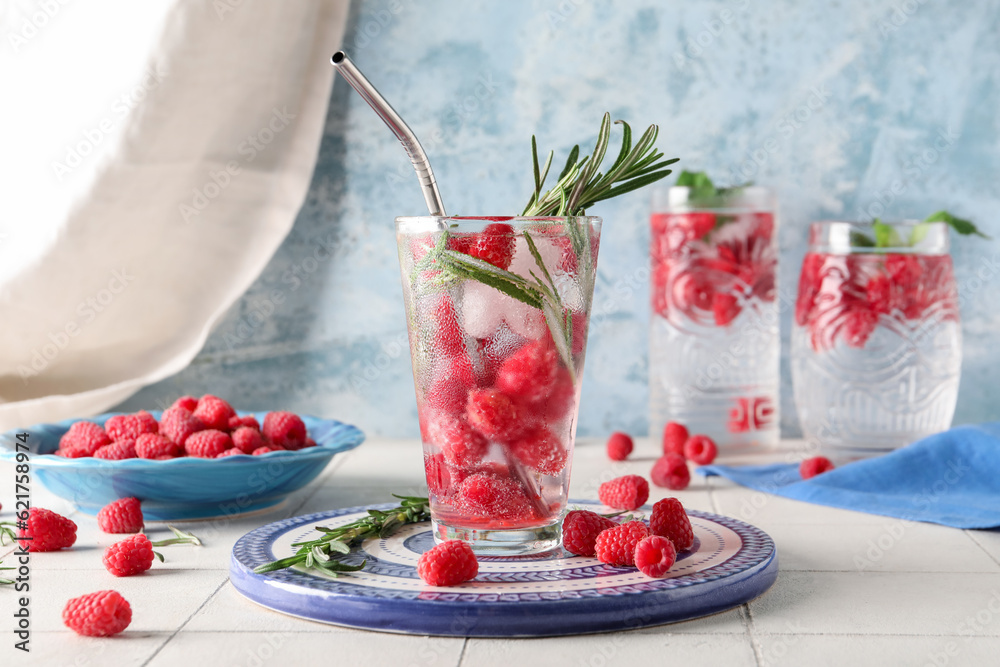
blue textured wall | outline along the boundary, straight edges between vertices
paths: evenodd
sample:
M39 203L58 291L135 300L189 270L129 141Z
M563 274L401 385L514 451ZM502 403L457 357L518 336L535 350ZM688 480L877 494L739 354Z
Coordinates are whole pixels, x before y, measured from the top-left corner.
M1000 84L1000 4L981 2L847 0L839 3L763 2L468 2L372 0L354 4L344 47L418 132L432 160L451 214L513 214L521 209L530 189L529 135L562 157L575 142L590 144L605 109L639 129L658 122L661 148L687 168L707 170L722 182L749 179L776 189L781 202L781 292L793 296L808 222L826 218L921 217L942 207L979 222L993 237L1000 237ZM392 224L394 215L426 213L416 180L399 145L354 92L337 80L314 181L294 229L265 272L223 322L194 363L178 376L148 388L125 404L130 409L169 402L180 393L216 392L249 409L286 408L353 421L372 434L408 436L418 433ZM646 431L646 371L648 195L641 193L597 206L590 212L605 218L593 325L584 386L580 435L602 435L613 429ZM953 238L953 252L963 293L965 358L957 423L1000 418L1000 345L1000 243ZM798 434L784 350L783 428L786 434ZM790 312L784 309L783 342L787 346Z

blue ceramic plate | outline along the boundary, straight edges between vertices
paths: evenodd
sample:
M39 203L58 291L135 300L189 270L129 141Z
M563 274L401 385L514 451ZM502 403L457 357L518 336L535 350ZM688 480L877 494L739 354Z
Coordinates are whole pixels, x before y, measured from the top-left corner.
M110 461L90 457L71 459L53 455L61 437L77 419L13 430L0 435L0 460L14 461L17 433L27 433L32 473L52 492L71 501L84 513L95 514L109 502L122 497L136 497L141 500L145 518L153 520L197 519L238 514L274 506L318 476L335 454L355 448L363 442L365 436L357 427L337 421L302 416L308 432L318 446L293 452L284 451L272 452L259 456L239 455L218 459L184 457L162 461L141 459ZM86 419L102 425L117 412ZM239 411L240 415L253 414L261 423L267 412L249 413ZM158 420L161 412L151 412Z
M245 535L233 547L229 579L241 594L270 609L317 621L386 632L473 637L522 637L568 635L639 628L694 618L731 609L764 593L777 579L778 563L773 539L759 529L736 519L698 511L688 511L696 537L692 549L680 553L667 578L651 579L634 568L614 568L593 558L575 556L560 549L541 554L510 557L480 557L477 578L456 587L435 587L424 584L415 571L420 555L435 545L430 522L403 526L387 538L372 538L339 559L355 565L367 561L363 570L335 577L297 567L256 575L254 567L295 553L293 543L317 537L316 526L334 527L367 516L366 508L358 507L295 517L264 526ZM571 506L585 505L599 512L612 511L594 503L572 501ZM649 515L647 505L632 514Z

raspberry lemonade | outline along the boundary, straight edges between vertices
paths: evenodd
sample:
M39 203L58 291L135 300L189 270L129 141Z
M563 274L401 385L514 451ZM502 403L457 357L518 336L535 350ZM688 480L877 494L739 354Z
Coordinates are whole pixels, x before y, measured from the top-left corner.
M593 217L533 218L417 218L397 218L397 233L429 497L436 538L468 540L478 552L529 552L549 549L559 544L559 523L566 504L587 330L602 220ZM467 276L470 267L499 275L509 276L491 283Z
M710 435L723 455L776 445L779 437L778 409L779 355L780 350L776 296L777 250L773 195L759 187L715 188L704 174L681 173L678 186L656 193L651 221L652 313L650 328L650 433L658 438L669 421L686 425L690 432Z

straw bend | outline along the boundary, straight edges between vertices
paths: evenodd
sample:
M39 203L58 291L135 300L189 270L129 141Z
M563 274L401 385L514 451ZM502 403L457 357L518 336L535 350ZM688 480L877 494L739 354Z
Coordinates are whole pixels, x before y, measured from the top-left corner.
M343 51L338 51L331 58L332 64L346 81L358 92L367 103L382 119L401 142L411 161L419 179L425 200L431 215L443 217L447 215L427 156L414 133L397 113Z

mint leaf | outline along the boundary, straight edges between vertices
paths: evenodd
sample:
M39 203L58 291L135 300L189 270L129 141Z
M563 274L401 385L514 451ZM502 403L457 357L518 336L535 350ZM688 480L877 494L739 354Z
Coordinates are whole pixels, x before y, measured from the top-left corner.
M691 199L702 199L715 197L718 193L714 184L705 172L691 172L683 169L677 180L676 186L691 188L692 192Z
M962 235L967 235L974 234L987 239L991 238L978 230L974 224L970 221L957 217L944 210L936 212L925 218L925 222L945 222L958 233Z
M877 217L873 223L873 232L875 236L875 247L881 248L892 247L898 247L904 244L895 227L891 225L882 223Z

